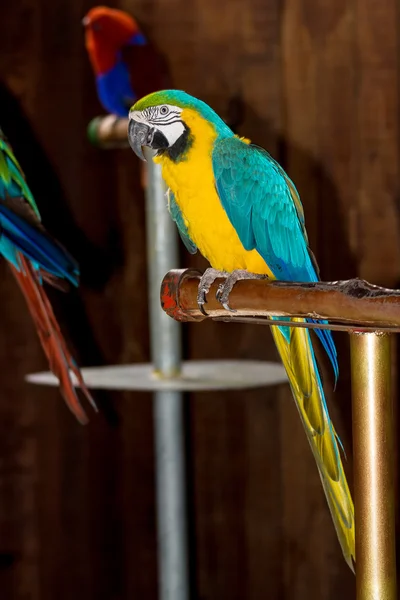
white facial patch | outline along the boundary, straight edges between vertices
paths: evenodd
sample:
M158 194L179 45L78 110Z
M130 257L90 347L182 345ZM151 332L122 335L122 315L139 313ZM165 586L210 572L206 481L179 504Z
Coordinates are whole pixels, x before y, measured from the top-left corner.
M146 108L142 111L131 111L129 115L129 119L133 119L137 122L143 123L155 128L161 132L166 138L170 147L178 140L185 131L185 127L180 117L182 112L182 108L171 105L165 104Z

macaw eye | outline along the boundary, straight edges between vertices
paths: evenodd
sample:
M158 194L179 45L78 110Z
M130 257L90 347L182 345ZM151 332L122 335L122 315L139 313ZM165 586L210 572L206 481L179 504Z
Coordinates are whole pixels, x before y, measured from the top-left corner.
M95 31L101 31L102 27L100 23L96 22L92 23L92 29Z
M161 115L165 115L168 114L169 110L167 106L161 106L160 109L160 113Z

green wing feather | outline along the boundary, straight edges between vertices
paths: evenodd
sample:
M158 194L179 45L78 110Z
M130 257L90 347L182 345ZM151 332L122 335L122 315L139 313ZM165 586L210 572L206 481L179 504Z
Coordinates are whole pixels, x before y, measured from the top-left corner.
M0 199L13 198L19 198L25 200L33 211L37 220L41 219L39 210L27 184L22 170L2 130L0 128Z
M216 187L222 203L244 246L248 250L256 249L262 256L277 279L292 281L317 281L318 278L309 252L308 241L304 224L304 212L296 188L278 164L267 152L256 146L247 144L235 137L221 139L215 143L212 158Z
M187 227L180 209L175 199L173 192L169 188L167 191L168 209L171 216L177 226L179 234L186 248L190 254L195 254L197 251L197 247L191 239L189 235Z

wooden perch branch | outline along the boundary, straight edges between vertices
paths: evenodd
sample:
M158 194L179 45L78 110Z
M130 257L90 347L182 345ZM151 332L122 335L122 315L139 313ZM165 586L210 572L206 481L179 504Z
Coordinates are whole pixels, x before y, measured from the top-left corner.
M127 134L129 118L119 118L110 114L103 116L98 116L91 121L88 126L88 136L92 144L100 148L106 149L119 148L125 148L129 147ZM227 111L227 124L235 130L239 124L243 116L243 112L244 108L240 97L235 96L230 99Z
M105 115L107 116L94 118L88 125L88 136L92 144L98 147L106 149L119 148L125 148L129 147L127 132L129 120L126 118L119 118L113 115Z
M204 307L210 319L271 324L267 317L305 317L328 320L330 325L294 324L300 326L347 330L371 330L400 331L400 291L379 287L360 279L332 282L304 283L273 282L266 280L249 280L239 281L234 287L230 296L230 305L236 312L226 311L216 299L215 294L222 279L218 279L211 288ZM171 270L164 278L161 288L161 302L163 310L174 319L181 321L200 321L206 318L199 309L197 303L197 290L201 273L193 270Z

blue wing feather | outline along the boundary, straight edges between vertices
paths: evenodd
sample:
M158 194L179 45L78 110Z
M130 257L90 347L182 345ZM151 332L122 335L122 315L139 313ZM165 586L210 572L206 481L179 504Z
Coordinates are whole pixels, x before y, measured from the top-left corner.
M246 144L236 137L218 139L213 148L212 161L216 188L222 204L243 245L246 250L256 249L278 280L308 282L315 282L319 280L318 269L315 259L308 246L308 240L304 222L304 214L298 193L293 183L280 166L266 151L254 145ZM327 330L315 330L331 361L336 379L338 375L338 367L336 351L331 332Z
M176 224L178 229L179 234L186 248L190 254L195 254L197 251L197 247L191 239L186 225L185 224L181 211L175 199L173 192L169 188L167 193L168 203L168 209L171 216L173 220Z
M27 184L22 171L4 135L0 128L0 253L19 270L19 263L16 253L21 252L32 262L35 269L41 268L55 276L69 281L74 285L78 285L79 271L78 264L70 254L55 240L46 232L41 223L38 209Z
M14 245L16 249L24 254L32 261L50 273L58 277L66 279L76 286L78 285L79 271L78 264L68 252L55 240L48 235L45 231L34 226L28 221L21 217L6 206L0 203L0 228L1 236L5 238Z
M105 109L111 113L121 117L127 117L129 113L129 109L135 101L136 97L132 87L129 72L127 66L119 56L116 64L110 70L103 74L97 75L96 80L97 90L100 101Z

